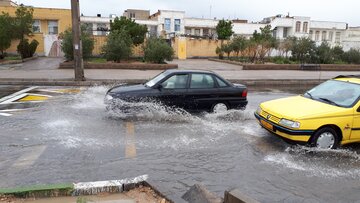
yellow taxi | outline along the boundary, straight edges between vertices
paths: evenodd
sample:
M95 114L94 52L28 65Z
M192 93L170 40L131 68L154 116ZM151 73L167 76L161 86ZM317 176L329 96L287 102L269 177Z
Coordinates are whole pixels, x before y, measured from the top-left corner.
M347 76L339 76L333 79L327 81L313 88L302 95L279 99L274 100L261 103L255 114L255 116L261 126L272 133L292 142L304 143L314 147L325 149L335 149L341 145L360 141L360 75L349 75Z

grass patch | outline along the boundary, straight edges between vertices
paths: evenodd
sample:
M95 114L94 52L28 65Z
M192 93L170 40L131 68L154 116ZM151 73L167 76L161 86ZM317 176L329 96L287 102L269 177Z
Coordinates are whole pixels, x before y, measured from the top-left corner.
M68 194L70 194L73 190L73 186L72 182L67 184L59 184L43 185L35 186L23 187L8 189L0 189L0 194L7 195L12 195L16 197L20 197L22 198L26 197L31 196L45 197L54 196L54 193L58 193L63 195Z
M86 62L95 63L107 63L107 60L104 58L90 58L86 60Z
M15 60L21 60L21 57L19 56L8 56L3 59L5 60L10 60L8 61Z

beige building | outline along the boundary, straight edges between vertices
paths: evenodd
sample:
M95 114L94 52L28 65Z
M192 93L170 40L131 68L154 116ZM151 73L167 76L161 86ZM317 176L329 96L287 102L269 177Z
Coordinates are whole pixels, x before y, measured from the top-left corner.
M123 16L125 16L127 18L137 20L148 20L150 15L150 10L144 10L132 9L128 9L124 11Z

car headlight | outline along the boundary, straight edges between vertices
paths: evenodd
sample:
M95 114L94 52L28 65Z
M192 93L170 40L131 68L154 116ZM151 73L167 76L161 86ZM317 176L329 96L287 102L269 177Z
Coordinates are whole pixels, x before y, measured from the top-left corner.
M112 100L114 98L109 94L108 93L105 97L105 100L108 101Z
M300 128L300 123L298 122L285 119L281 119L279 123L280 124L284 126L290 127L293 128Z
M261 107L259 105L256 111L257 114L260 115L262 111Z

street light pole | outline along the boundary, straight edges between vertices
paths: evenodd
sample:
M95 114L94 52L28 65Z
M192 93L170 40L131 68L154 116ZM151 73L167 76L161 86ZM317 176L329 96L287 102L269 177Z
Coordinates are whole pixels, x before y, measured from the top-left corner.
M85 81L84 72L83 62L82 47L82 43L80 35L81 30L80 29L80 17L79 0L71 0L72 23L73 44L74 62L75 77L75 81Z

